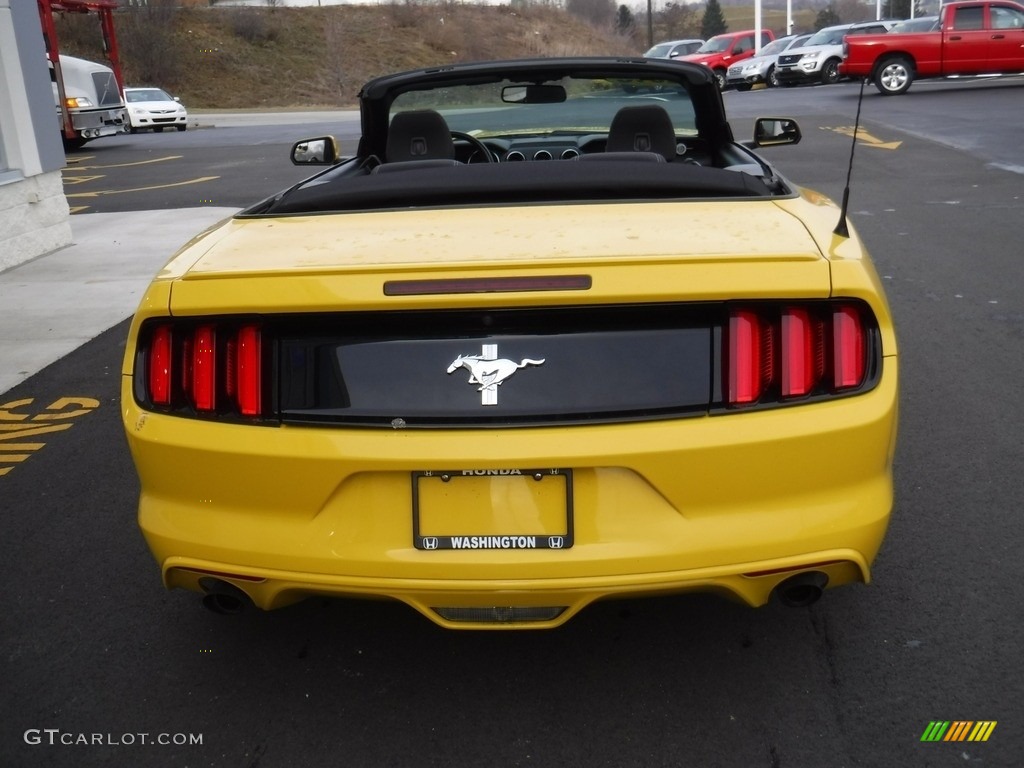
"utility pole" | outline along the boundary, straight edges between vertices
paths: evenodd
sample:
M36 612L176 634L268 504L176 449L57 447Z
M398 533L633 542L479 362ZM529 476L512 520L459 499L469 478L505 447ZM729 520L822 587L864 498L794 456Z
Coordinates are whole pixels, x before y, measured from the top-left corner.
M647 0L647 22L648 44L648 48L653 47L654 43L653 36L653 25L652 4L652 0Z

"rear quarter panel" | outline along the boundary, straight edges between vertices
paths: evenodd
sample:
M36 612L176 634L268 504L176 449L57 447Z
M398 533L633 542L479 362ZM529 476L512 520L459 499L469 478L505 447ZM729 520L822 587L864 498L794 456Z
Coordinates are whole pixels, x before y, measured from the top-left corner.
M891 55L901 55L911 60L919 76L927 76L941 73L942 33L938 32L868 35L848 37L846 41L847 51L841 70L845 75L856 77L869 77L873 75L876 65L885 57Z

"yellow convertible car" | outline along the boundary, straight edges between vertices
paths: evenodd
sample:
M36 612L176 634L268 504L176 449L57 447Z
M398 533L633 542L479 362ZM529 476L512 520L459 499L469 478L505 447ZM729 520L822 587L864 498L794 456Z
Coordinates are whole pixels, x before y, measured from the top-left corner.
M836 204L789 181L757 153L760 146L797 143L800 127L788 118L758 118L750 141L735 141L713 75L700 65L645 59L569 58L453 65L377 78L361 90L361 138L353 155L342 157L333 136L310 137L292 147L292 162L309 165L312 176L192 240L154 278L132 323L122 374L124 426L141 482L138 521L168 588L194 589L215 612L277 608L312 595L396 599L450 628L539 628L560 625L594 600L695 591L715 592L751 604L810 605L829 587L867 580L890 518L897 405L897 348L886 299L868 255Z

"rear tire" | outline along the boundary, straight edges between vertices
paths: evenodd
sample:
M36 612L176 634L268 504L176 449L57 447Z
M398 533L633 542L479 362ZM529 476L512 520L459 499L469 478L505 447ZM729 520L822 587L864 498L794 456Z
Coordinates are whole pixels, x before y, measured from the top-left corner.
M914 71L912 62L904 56L893 56L883 60L878 66L875 72L874 83L879 92L884 95L898 95L908 91L914 79Z

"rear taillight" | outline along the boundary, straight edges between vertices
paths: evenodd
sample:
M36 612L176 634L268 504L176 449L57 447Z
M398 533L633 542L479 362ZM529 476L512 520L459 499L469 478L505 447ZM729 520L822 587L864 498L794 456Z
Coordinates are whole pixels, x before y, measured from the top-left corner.
M216 331L213 325L202 325L194 330L190 347L190 358L184 362L190 367L191 375L187 392L191 396L192 404L200 412L213 412L217 404L217 367Z
M823 322L806 308L798 307L787 307L781 314L781 345L783 353L781 357L781 397L797 397L809 394L823 377L825 363L825 347L823 339Z
M149 398L155 405L170 406L172 389L172 356L173 336L169 325L162 325L155 328L150 339L148 362L147 379Z
M243 326L229 344L228 365L228 378L229 395L233 397L242 415L249 416L259 415L262 397L261 381L262 377L262 349L260 329L255 326Z
M865 342L863 320L856 308L852 306L841 306L836 308L833 314L833 333L834 387L838 390L858 387L863 381L865 370Z
M198 414L257 417L263 415L263 335L259 323L182 323L164 322L151 327L143 358L146 387L145 397L152 405L176 410L189 409Z
M857 390L866 384L869 371L869 352L871 348L871 331L867 322L868 310L855 301L797 303L784 305L766 304L738 307L730 310L724 338L723 361L723 395L727 406L738 407L778 403L819 395L833 395Z
M728 350L726 365L729 403L735 405L745 405L759 400L767 386L771 383L774 366L774 350L772 328L756 311L740 309L730 314L728 332Z

